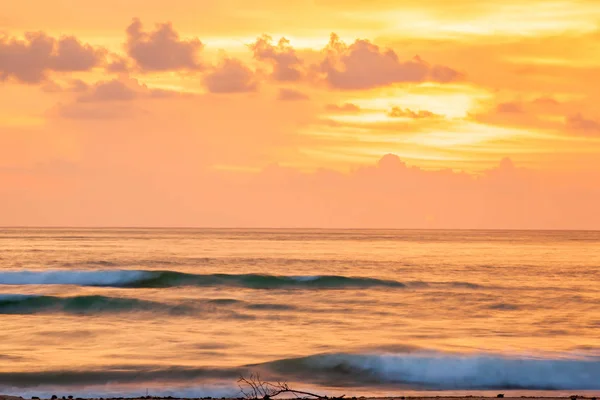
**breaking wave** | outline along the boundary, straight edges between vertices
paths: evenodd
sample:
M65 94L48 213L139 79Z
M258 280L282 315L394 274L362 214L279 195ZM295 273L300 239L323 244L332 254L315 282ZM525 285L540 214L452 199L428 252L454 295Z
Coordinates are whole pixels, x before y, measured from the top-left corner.
M321 354L300 358L286 359L260 364L243 366L236 368L218 368L173 366L169 367L119 366L104 370L81 371L77 370L10 372L0 372L0 385L9 383L17 387L27 387L47 384L64 385L92 385L152 382L160 381L175 384L210 382L216 379L229 382L244 374L261 371L263 379L283 380L310 385L329 385L335 387L375 388L380 387L390 388L395 387L417 390L549 390L600 390L600 358L569 359L521 358L479 354L459 354L413 351L400 354Z
M286 375L294 375L296 379L303 379L322 384L338 383L364 385L398 384L416 389L437 390L470 390L515 389L538 390L600 390L600 358L574 359L513 358L492 355L476 354L471 355L427 352L413 352L404 354L327 354L291 359L286 359L264 364L269 370Z

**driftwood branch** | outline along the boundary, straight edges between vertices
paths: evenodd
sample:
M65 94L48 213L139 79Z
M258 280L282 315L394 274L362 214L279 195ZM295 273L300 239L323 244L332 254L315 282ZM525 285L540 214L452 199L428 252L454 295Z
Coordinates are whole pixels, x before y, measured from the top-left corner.
M259 399L268 400L282 394L292 394L298 398L302 395L311 397L318 400L330 399L326 396L309 392L292 389L286 382L279 382L273 383L262 380L259 374L251 374L248 378L241 376L238 380L238 385L243 396L248 400L255 400ZM340 400L345 396L330 398Z

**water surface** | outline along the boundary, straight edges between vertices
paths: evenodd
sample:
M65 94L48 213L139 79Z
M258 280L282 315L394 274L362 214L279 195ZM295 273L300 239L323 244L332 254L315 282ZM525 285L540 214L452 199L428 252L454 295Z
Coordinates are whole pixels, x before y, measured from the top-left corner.
M496 390L543 391L600 391L600 232L500 231L388 231L126 229L2 229L0 235L0 392L44 395L50 390L81 394L144 394L146 387L154 394L237 396L236 377L258 371L265 377L295 382L297 386L329 393L368 394L411 393L417 391L456 392Z

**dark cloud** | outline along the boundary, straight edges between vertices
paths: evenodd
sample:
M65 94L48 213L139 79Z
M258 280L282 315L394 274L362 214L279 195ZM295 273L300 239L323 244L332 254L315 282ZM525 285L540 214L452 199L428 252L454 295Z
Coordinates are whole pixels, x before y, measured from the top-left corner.
M342 42L337 35L332 34L328 45L325 50L327 56L320 66L320 71L325 74L326 80L331 87L344 90L362 90L385 86L396 83L431 81L448 82L458 79L461 75L456 71L446 66L431 66L418 57L402 62L392 49L383 49L367 40L357 40L349 46Z
M292 89L285 88L281 88L278 95L278 99L284 101L291 101L308 100L309 96L299 91Z
M196 70L201 69L201 65L198 59L198 53L202 50L203 46L199 39L195 38L183 41L170 23L157 24L154 31L145 32L139 19L134 19L127 29L127 37L126 48L129 55L143 71L191 70Z
M358 112L362 109L360 107L354 104L350 103L345 103L341 105L333 104L327 104L325 107L326 110L331 111L345 113L349 113Z
M405 117L415 119L438 118L442 116L433 112L425 110L414 111L409 109L403 109L399 107L393 107L388 114L388 116L393 117Z
M301 72L302 61L297 55L287 39L281 38L276 46L272 44L272 38L266 34L257 39L255 43L252 44L248 47L253 51L255 59L268 62L272 64L273 68L272 76L275 80L284 82L297 81L302 78L302 70Z
M73 36L66 36L56 39L41 32L26 33L23 40L12 37L0 37L0 80L6 80L12 78L20 82L34 84L47 80L49 71L71 72L82 71L88 71L100 65L104 62L106 51L100 48L96 48L82 43Z
M206 88L213 93L233 93L252 92L256 90L258 86L256 81L254 72L240 61L236 59L226 58L209 73L205 76L204 81Z

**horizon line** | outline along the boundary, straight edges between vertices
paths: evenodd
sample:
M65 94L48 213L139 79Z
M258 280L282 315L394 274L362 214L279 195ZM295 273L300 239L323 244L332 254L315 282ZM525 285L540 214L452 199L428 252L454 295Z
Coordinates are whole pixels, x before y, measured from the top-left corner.
M518 232L536 231L539 232L600 232L600 228L592 229L554 228L453 228L405 228L379 227L361 228L339 227L248 227L241 226L239 227L224 226L220 227L208 226L101 226L97 226L41 225L37 226L31 225L8 225L6 226L0 225L0 230L7 229L86 229L108 230L113 229L132 230L136 229L157 230L263 230L278 230L297 231L301 230L330 231L495 231Z

